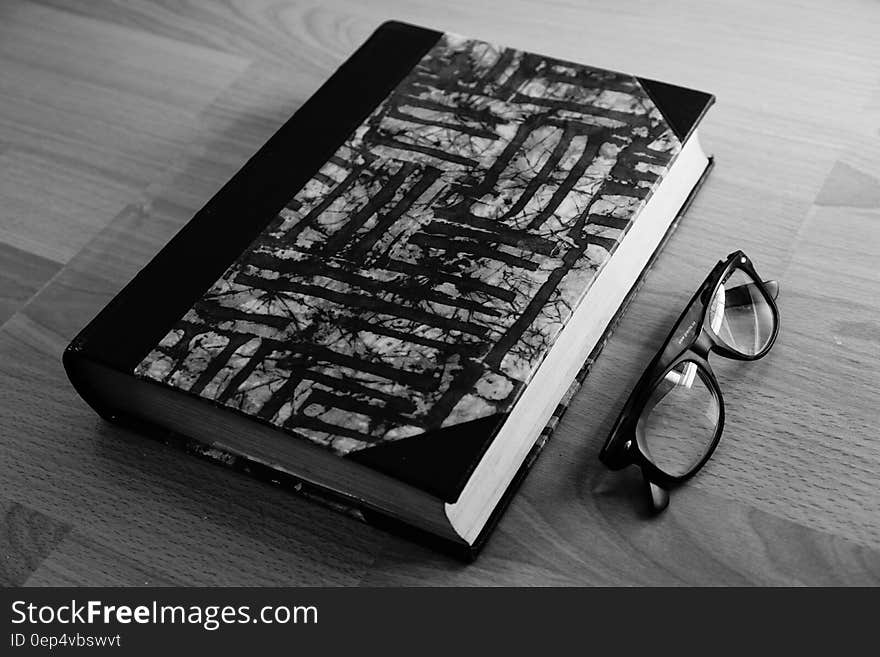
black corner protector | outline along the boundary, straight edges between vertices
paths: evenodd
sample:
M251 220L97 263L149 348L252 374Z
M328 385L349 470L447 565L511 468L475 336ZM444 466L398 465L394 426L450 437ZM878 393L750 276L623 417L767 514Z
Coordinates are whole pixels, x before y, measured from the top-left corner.
M703 92L649 79L636 77L639 82L681 142L685 142L702 117L715 100L713 95Z
M348 458L412 485L447 502L456 501L481 457L500 429L507 417L505 413L466 422L367 448L348 454Z
M435 40L443 36L443 32L428 28L418 25L395 19L387 19L378 26L377 30L390 30L403 31L411 33L416 33L416 31L426 38L433 36Z

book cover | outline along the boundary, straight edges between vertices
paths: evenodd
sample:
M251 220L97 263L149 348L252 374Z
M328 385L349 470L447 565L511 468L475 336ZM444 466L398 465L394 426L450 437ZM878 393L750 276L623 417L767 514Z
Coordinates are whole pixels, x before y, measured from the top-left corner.
M166 386L270 425L289 436L385 472L452 502L567 321L675 161L681 147L711 101L709 95L453 35L392 23L384 25L309 103L327 107L344 95L370 89L317 146L288 124L120 296L71 346L75 354L102 342L101 333L112 323L137 321L137 302L177 275L178 288L132 339L133 345L90 349L94 356L151 384ZM375 69L391 58L391 41L401 49L397 61L382 73ZM315 114L308 104L297 114Z

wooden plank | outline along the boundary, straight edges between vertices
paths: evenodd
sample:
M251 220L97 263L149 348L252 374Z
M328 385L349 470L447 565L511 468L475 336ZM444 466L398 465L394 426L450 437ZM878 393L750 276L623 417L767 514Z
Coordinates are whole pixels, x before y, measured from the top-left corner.
M53 552L31 574L25 582L25 586L173 586L181 583L159 574L154 563L144 564L138 563L128 556L104 545L100 542L78 532L71 532L58 544Z
M756 510L747 504L693 487L677 492L666 515L653 519L645 516L642 483L636 473L612 475L590 467L561 450L542 456L542 470L566 473L552 481L529 478L482 555L473 565L464 567L424 549L394 544L369 570L361 585L376 586L433 584L447 586L612 586L821 585L830 586L877 585L880 581L880 551Z
M0 499L0 514L3 530L0 534L0 586L22 586L36 569L40 567L43 561L67 535L70 529L69 525L16 502L8 502Z
M139 200L139 194L172 162L178 153L199 131L198 113L248 66L247 59L146 34L97 19L82 17L54 9L15 2L4 4L4 19L0 21L0 87L4 99L0 107L0 140L7 145L0 157L0 197L4 199L0 241L64 264L121 210L126 203Z
M43 287L61 267L56 263L0 242L0 326L19 309L37 292Z

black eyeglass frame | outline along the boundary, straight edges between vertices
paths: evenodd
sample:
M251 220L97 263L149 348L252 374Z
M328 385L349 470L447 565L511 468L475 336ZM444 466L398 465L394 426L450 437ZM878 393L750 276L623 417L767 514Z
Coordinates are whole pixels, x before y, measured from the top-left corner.
M779 313L775 300L778 293L778 286L775 281L764 281L757 273L750 259L741 251L736 251L717 263L686 306L661 347L633 389L599 454L600 461L612 470L620 470L632 464L640 467L649 489L655 511L662 511L668 503L668 490L690 479L702 468L715 451L723 431L725 415L723 397L718 381L708 361L709 353L714 352L727 358L743 361L753 361L764 357L775 343L779 329ZM693 362L697 367L697 373L714 396L718 406L719 414L714 434L703 457L684 474L674 475L664 471L654 463L648 455L649 451L637 431L637 424L654 390L673 369L686 362ZM766 300L773 316L772 334L764 348L753 356L730 349L718 336L706 320L711 301L717 290L737 268L746 273L758 287Z

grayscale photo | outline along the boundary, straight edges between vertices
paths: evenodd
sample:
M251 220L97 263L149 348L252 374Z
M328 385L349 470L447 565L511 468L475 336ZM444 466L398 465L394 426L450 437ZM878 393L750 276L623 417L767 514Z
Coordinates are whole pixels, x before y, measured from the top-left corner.
M353 639L421 645L447 613L436 647L464 636L502 635L518 645L514 628L559 626L559 640L582 625L574 611L601 608L595 627L677 613L646 591L619 602L613 589L718 588L758 625L785 609L799 625L825 627L795 605L731 590L827 588L831 597L880 584L880 44L880 4L858 0L715 1L395 0L142 0L12 0L0 3L0 563L9 650L246 651L259 644L334 652ZM707 599L675 614L695 620L711 612ZM823 605L863 628L860 616L823 597Z

